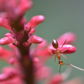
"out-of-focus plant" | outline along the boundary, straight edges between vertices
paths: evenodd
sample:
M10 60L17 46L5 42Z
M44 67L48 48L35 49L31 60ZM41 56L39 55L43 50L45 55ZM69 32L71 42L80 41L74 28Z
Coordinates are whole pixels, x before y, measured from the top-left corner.
M31 19L27 24L26 18L24 18L24 16L25 12L31 8L33 4L31 0L0 0L0 26L1 26L9 30L10 32L11 33L6 33L4 37L0 39L0 45L8 45L11 49L12 50L8 50L0 46L0 59L6 61L13 66L9 67L7 66L2 69L2 74L0 74L0 84L36 84L38 80L46 79L45 80L45 84L60 84L58 83L67 84L81 84L80 78L78 79L72 80L68 82L63 82L68 76L70 73L71 69L67 69L64 73L58 74L53 75L52 71L53 70L45 65L45 61L52 57L50 50L54 55L54 49L53 51L52 45L46 47L47 43L47 41L42 39L42 38L36 35L33 35L35 31L35 27L45 20L44 16L40 15L35 16L31 18ZM67 45L75 41L75 34L69 32L64 34L57 39L59 43L59 46L61 46L66 38L67 40L64 47L63 45L62 50L68 49L65 51L60 53L65 53L67 54L74 53L76 50L75 46L69 45L69 46ZM32 45L33 44L37 44L37 46L35 49L34 47L30 48Z

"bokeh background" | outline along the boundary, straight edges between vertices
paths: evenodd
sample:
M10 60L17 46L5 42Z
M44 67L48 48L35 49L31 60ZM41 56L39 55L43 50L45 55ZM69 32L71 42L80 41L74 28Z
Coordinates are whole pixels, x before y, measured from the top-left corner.
M57 38L61 35L67 32L72 32L76 34L77 38L76 42L72 45L75 45L77 49L77 51L73 54L67 54L67 59L61 59L66 63L71 63L79 67L84 68L84 0L33 0L34 6L33 4L33 8L26 13L25 16L27 18L28 22L33 16L38 15L44 15L45 17L45 21L38 26L37 25L36 30L35 34L36 34L44 39L46 39L48 42L49 43L53 40L51 39L55 39ZM54 55L50 60L46 62L46 65L50 66L54 69L54 73L59 73L59 68L58 59L55 64L54 59ZM84 78L84 72L78 70L73 68L71 73L69 77L69 79L70 79L77 76L83 76ZM4 34L9 31L3 28L0 28L0 38L4 37ZM6 65L8 64L1 61L0 62L0 69ZM62 66L62 70L60 71L64 72L67 67L67 66L63 65L65 66ZM5 46L6 48L8 47L6 46Z

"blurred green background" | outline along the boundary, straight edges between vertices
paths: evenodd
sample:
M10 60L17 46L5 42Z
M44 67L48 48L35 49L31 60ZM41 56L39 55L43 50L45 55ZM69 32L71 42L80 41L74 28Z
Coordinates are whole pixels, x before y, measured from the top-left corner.
M77 51L73 54L66 54L67 58L65 61L64 57L62 60L66 63L71 63L79 67L84 68L84 0L33 0L34 5L33 5L32 9L28 11L25 15L26 18L27 16L28 22L33 16L38 15L44 15L45 17L45 21L41 24L36 27L36 31L35 34L36 34L44 39L46 39L48 42L49 43L53 40L51 39L57 38L61 35L67 32L72 32L76 34L77 38L76 42L72 45L75 45L77 49ZM56 63L54 61L54 55L53 58L49 60L46 64L49 66L52 66L54 70L54 73L58 73L59 72L59 68L58 59ZM78 70L73 68L71 73L69 77L69 79L70 79L77 76L83 76L84 78L84 72ZM0 30L0 38L3 37L6 32L9 32L6 29L2 28ZM62 66L62 70L60 71L64 72L67 67L68 66ZM4 65L5 66L4 62L2 66L2 62L0 65L1 69L3 66Z

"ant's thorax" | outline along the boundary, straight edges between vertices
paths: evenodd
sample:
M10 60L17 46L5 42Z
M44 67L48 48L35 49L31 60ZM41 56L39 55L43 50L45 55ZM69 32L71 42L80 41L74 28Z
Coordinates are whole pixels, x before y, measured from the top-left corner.
M61 60L61 54L59 49L57 48L55 52L58 59L59 60Z

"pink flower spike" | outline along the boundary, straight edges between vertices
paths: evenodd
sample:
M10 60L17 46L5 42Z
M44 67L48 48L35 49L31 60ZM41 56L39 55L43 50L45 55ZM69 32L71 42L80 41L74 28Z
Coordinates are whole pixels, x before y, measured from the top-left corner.
M11 37L5 37L0 39L0 44L3 45L10 44L8 43L13 43L14 41L15 40Z
M42 42L44 40L42 38L35 35L34 35L30 37L28 41L29 43L33 43L38 44Z
M66 39L67 39L66 44L73 43L76 39L76 35L75 34L71 32L68 32L64 34L57 39L57 40L61 46Z
M66 44L67 45L62 45L64 46L60 49L60 53L66 54L70 54L76 52L76 47L72 45Z
M45 20L45 17L42 15L38 15L31 18L33 19L29 20L31 21L26 25L29 26L32 28L36 27L38 25Z

